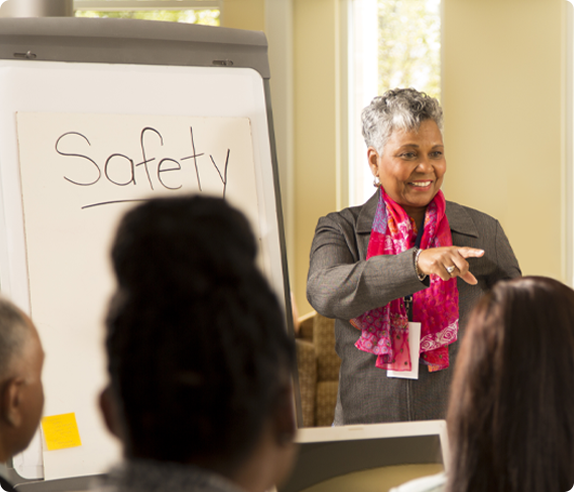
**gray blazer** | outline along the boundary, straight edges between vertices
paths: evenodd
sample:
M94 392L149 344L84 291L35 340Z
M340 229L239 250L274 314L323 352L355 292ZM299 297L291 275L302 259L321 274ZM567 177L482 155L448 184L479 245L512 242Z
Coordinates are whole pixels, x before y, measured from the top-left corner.
M386 377L386 371L375 367L376 356L359 350L354 345L361 334L348 321L367 311L426 288L428 284L419 281L414 266L412 249L396 255L375 256L366 261L367 248L379 194L377 192L362 206L348 208L319 219L312 245L307 286L307 298L315 310L326 317L335 318L336 351L342 360L334 425L414 420L445 419L449 388L460 342L455 342L449 346L450 368L430 374L425 366L421 365L418 380L391 379ZM447 201L446 210L454 245L484 249L484 257L469 259L470 270L478 280L477 286L471 286L459 278L459 341L463 335L468 313L477 300L499 280L521 276L520 268L506 236L497 220L476 210Z

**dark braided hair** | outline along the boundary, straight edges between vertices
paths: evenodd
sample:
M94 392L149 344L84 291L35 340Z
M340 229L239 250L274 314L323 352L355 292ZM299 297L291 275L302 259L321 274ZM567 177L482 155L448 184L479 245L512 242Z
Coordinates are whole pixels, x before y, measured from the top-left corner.
M120 224L112 251L113 266L118 279L118 290L111 303L107 323L107 347L112 389L119 400L126 433L126 449L128 456L183 462L198 459L230 464L238 462L258 440L264 420L270 416L281 390L289 379L294 362L294 346L285 329L283 313L275 296L256 265L256 244L246 217L221 199L199 196L154 199L128 212Z

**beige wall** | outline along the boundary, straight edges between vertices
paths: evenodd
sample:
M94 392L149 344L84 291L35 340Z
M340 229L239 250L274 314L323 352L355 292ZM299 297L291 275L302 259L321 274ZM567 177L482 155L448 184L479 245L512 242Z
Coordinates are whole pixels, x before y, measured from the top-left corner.
M564 56L563 49L565 0L443 0L444 13L443 36L443 97L448 165L444 188L447 198L487 212L500 220L511 241L525 274L542 274L568 281L565 265L564 102ZM304 298L309 250L316 221L320 216L337 209L337 163L341 156L338 130L340 110L339 53L342 0L284 0L291 2L293 11L293 143L294 167L293 250L291 254L291 283L301 315L311 309ZM264 0L225 0L224 25L231 27L264 29Z
M487 212L500 220L509 238L525 274L547 275L567 281L564 263L563 159L564 143L563 117L564 105L563 70L564 0L444 0L443 53L443 102L445 113L445 132L448 166L444 189L448 198Z
M319 217L337 209L336 191L338 148L337 142L339 102L338 82L339 4L338 0L295 0L294 5L294 110L295 214L295 264L292 286L301 315L312 309L307 302L305 294L306 280L309 263L309 252L316 224Z
M265 0L223 0L223 16L221 25L224 27L252 30L265 31Z
M291 194L292 204L284 206L293 216L286 219L293 224L290 257L290 281L300 315L312 310L305 298L305 289L309 260L309 252L317 218L337 208L337 164L342 159L337 137L341 112L340 100L339 55L338 48L340 41L340 0L266 0L288 3L292 14L293 33L291 37L292 43L293 138L293 190L286 190L282 183L282 195ZM270 5L264 0L224 0L223 26L236 28L265 30L265 7ZM267 32L270 53L275 51L273 32ZM272 69L271 78L271 90L273 96L278 81ZM276 135L280 147L282 135ZM252 16L260 20L255 22Z

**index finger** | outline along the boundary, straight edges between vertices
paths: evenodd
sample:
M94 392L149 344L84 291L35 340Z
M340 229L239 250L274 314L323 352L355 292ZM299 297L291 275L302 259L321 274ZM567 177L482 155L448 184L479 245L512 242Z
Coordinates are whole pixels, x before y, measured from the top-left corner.
M458 248L458 253L464 258L476 257L480 257L484 255L484 250L475 248L465 247L461 247L463 248Z

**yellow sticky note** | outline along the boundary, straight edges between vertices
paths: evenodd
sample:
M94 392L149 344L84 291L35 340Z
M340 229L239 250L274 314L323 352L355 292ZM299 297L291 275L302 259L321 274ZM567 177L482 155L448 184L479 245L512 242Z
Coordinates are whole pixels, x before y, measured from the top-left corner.
M81 442L79 432L74 412L65 414L57 415L42 418L42 427L48 450L55 450L81 446Z

